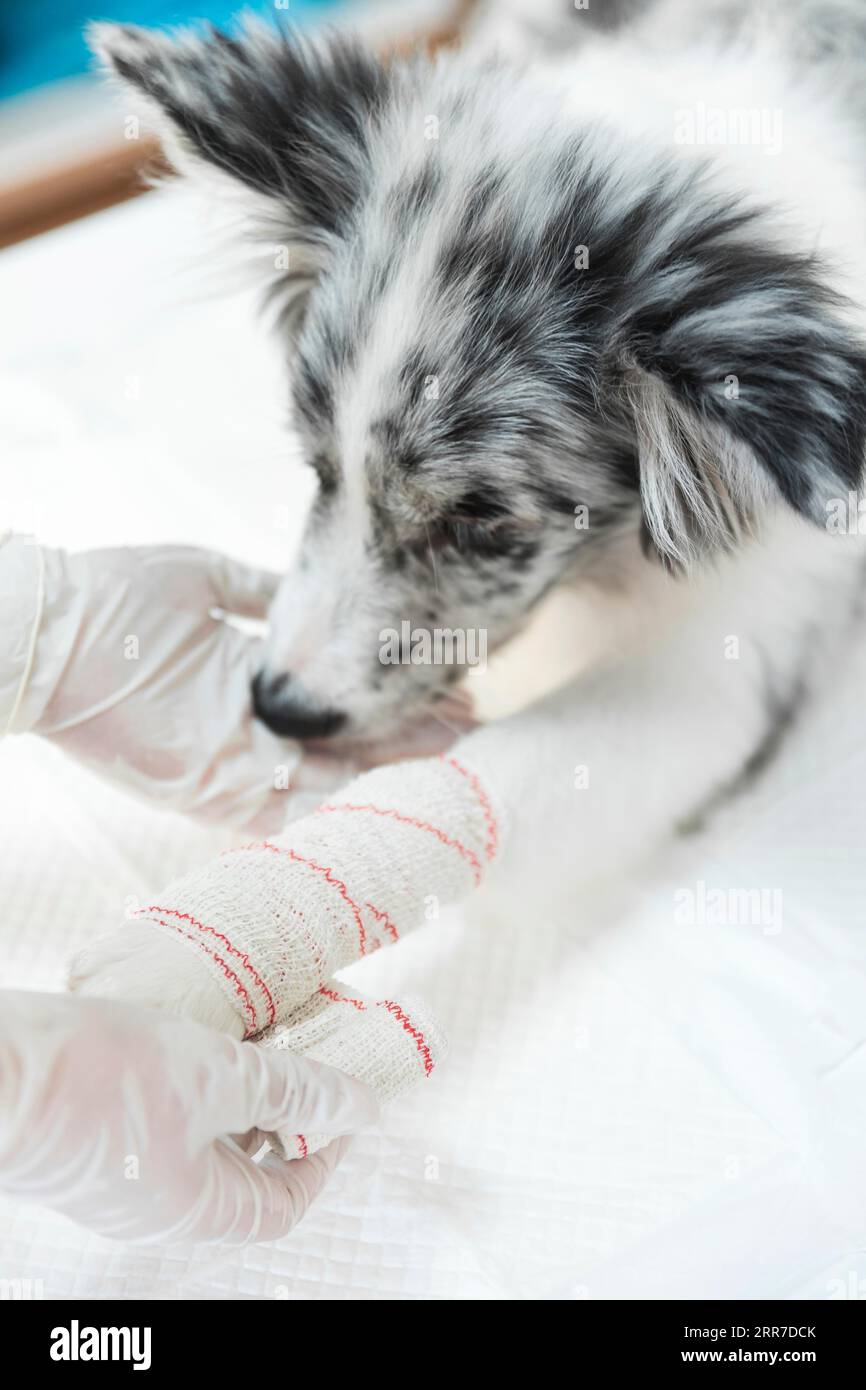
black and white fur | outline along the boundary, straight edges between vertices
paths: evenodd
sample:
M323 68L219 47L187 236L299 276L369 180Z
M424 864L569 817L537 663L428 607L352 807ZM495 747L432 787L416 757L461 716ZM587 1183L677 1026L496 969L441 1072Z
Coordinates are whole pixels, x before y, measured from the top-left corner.
M100 25L95 40L106 61L157 111L172 160L238 206L252 235L289 248L289 269L271 274L296 421L320 485L301 552L274 607L268 661L255 690L260 716L286 734L376 734L455 676L450 666L380 664L380 633L386 628L485 628L492 646L509 639L552 586L582 584L603 616L606 652L594 669L566 691L502 725L500 769L515 806L532 806L539 836L564 815L591 870L613 868L755 769L845 633L862 586L861 545L828 527L828 514L861 485L866 445L866 15L857 0L668 0L611 6L604 24L568 4L512 2L505 56L481 26L465 52L385 66L349 40L306 41L268 29L168 36ZM782 112L782 146L678 143L677 121L698 107ZM526 9L535 35L548 11L556 43L520 54L520 10ZM591 761L596 792L581 805L571 786L572 763Z

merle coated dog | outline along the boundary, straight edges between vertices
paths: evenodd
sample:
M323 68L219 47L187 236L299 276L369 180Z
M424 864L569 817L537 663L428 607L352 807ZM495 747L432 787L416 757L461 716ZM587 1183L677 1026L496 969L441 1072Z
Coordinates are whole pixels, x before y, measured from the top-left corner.
M272 27L165 36L129 27L98 26L93 39L107 63L149 106L177 168L241 211L246 230L288 254L267 268L298 428L319 484L303 544L272 613L267 663L255 682L256 711L274 730L297 737L377 735L460 673L455 664L380 661L383 629L484 629L493 648L509 639L553 586L580 586L601 616L606 647L597 664L549 705L510 722L502 737L502 780L543 826L555 820L574 757L591 748L595 789L575 838L574 869L616 867L657 835L737 787L766 761L832 653L841 654L863 584L860 501L866 435L866 14L857 0L669 0L613 7L605 24L568 5L510 3L507 43L481 24L465 49L427 60L381 62L352 39L303 40Z

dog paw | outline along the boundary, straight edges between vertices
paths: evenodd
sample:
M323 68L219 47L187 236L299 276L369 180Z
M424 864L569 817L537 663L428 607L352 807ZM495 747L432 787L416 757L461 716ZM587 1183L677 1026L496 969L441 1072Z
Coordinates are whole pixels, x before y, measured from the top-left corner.
M130 922L118 930L97 939L77 954L71 964L68 983L71 990L81 995L126 1001L179 1014L240 1039L245 1031L244 1022L192 950L144 923Z

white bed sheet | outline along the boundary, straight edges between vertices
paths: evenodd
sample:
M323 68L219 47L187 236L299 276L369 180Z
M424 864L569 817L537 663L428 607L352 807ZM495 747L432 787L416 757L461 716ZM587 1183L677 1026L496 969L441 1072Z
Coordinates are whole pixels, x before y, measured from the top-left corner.
M349 972L367 987L421 992L440 1014L452 1043L449 1061L422 1090L392 1107L379 1133L364 1136L300 1229L282 1243L231 1250L129 1249L95 1238L45 1211L0 1200L0 1273L41 1282L45 1297L352 1299L866 1296L866 950L862 920L866 786L862 708L866 674L862 643L826 706L796 732L777 768L712 837L684 846L640 886L619 885L615 898L575 901L553 921L485 908L454 915ZM219 546L262 564L284 565L303 515L306 477L290 463L279 362L254 317L250 294L206 297L213 264L194 234L187 196L172 189L7 251L0 260L1 519L51 542L76 546L170 539ZM60 988L64 960L83 940L116 924L128 903L221 846L225 838L126 799L31 738L0 745L0 970L4 987ZM783 893L782 927L677 925L673 893L702 880L711 886L772 887Z

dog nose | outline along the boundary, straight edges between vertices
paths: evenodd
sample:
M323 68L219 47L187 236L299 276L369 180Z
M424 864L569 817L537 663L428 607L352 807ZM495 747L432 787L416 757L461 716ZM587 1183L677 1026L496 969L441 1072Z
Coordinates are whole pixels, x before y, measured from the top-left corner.
M256 717L272 731L282 737L302 739L323 738L334 734L345 723L346 715L340 711L316 705L287 673L273 676L261 670L255 677L252 684L253 709Z

